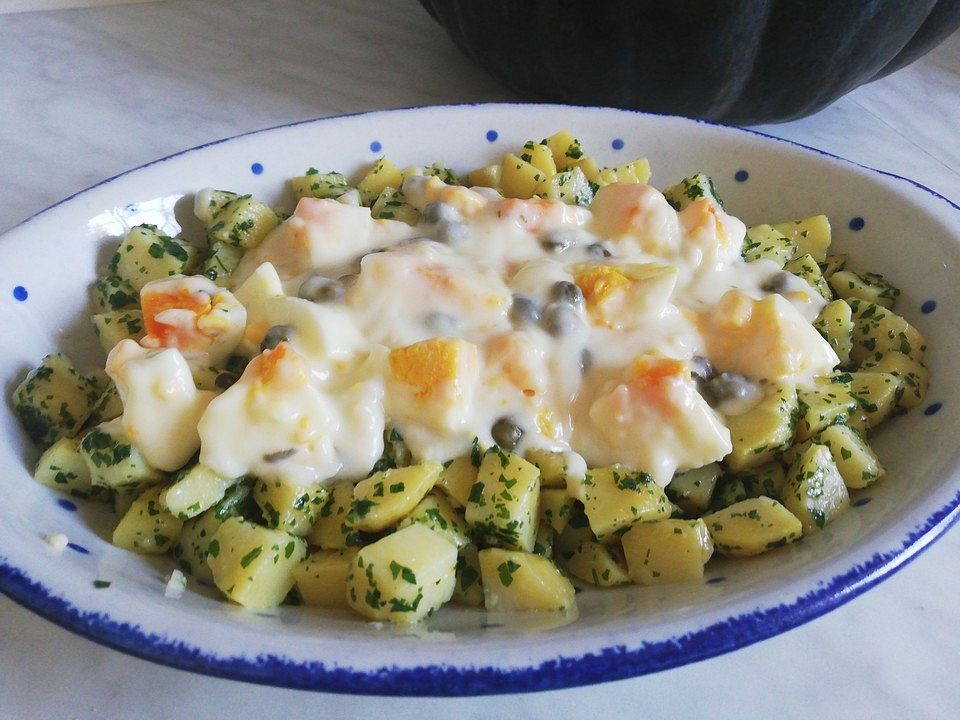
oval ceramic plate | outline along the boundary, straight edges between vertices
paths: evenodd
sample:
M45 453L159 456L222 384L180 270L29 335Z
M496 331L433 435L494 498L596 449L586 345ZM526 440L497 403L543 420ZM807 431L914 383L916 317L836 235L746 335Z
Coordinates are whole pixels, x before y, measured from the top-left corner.
M103 363L87 321L86 297L97 267L125 229L143 222L195 234L188 195L203 186L224 187L288 205L284 181L310 167L356 173L384 153L402 166L440 160L461 171L492 162L523 143L569 127L604 165L647 156L653 167L653 183L661 188L699 170L712 176L729 210L750 225L824 212L833 220L835 251L848 252L854 267L883 273L904 290L897 308L927 336L933 381L925 404L879 430L873 441L888 469L888 478L855 496L851 512L815 536L755 559L710 564L705 582L652 588L586 589L579 594L580 617L573 623L550 615L496 616L474 609L447 607L422 626L410 629L382 627L343 613L292 607L253 613L225 603L193 582L180 600L163 595L171 564L134 555L109 545L112 518L104 506L61 498L29 477L36 455L9 412L0 414L3 437L0 460L0 590L67 629L128 653L188 670L281 686L356 693L444 695L526 691L595 683L662 670L733 650L803 623L860 594L899 567L952 524L960 504L957 437L960 432L960 392L952 379L960 375L958 268L960 264L960 209L922 186L765 136L692 121L604 109L494 105L405 110L315 121L267 130L193 149L116 177L62 202L10 231L0 243L0 319L4 346L4 397L45 354L62 347L82 365ZM66 533L71 543L60 555L43 540L50 533Z

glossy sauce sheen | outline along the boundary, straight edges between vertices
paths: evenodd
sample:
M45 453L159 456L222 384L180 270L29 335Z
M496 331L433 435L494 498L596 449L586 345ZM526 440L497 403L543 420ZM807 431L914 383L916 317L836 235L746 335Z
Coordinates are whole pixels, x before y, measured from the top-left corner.
M573 452L581 467L620 463L644 470L665 486L675 472L721 459L732 449L723 414L706 403L690 373L692 358L705 356L718 371L738 372L757 384L756 398L779 379L805 380L831 370L838 358L810 324L824 303L805 282L790 275L780 296L759 289L780 269L767 261L744 263L740 253L746 227L707 197L698 199L677 213L656 188L618 183L601 189L589 209L541 199L505 199L490 190L446 186L436 178L412 178L403 185L408 201L429 219L414 227L393 220L372 220L368 209L331 200L301 199L294 215L245 256L233 277L233 295L203 278L172 278L148 284L143 293L205 293L215 300L191 303L202 342L190 336L190 322L174 312L180 333L156 333L145 344L176 348L192 364L216 362L231 353L255 355L239 381L211 400L201 395L175 402L153 395L189 418L191 401L200 418L195 436L165 432L177 458L200 449L200 461L228 478L248 473L300 483L365 476L382 453L387 420L399 430L416 459L445 460L468 452L474 438L493 445L495 425L519 440L518 449L543 448ZM150 373L133 371L144 356L123 349L127 340L111 354L110 374L133 381ZM716 406L727 412L742 412L748 404ZM138 416L149 422L140 390ZM216 323L202 320L215 307Z

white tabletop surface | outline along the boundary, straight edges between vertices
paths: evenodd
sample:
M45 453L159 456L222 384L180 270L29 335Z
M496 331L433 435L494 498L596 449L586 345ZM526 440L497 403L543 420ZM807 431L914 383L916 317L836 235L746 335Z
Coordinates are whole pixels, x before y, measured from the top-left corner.
M167 154L225 136L297 120L383 108L517 99L459 53L414 0L243 0L184 0L0 15L0 233L55 201L102 179ZM960 602L960 530L954 529L900 572L849 604L786 634L721 657L647 677L564 691L483 698L427 699L357 697L268 688L195 675L128 657L66 632L0 596L0 720L112 718L378 717L389 711L399 717L504 718L629 717L792 718L953 718L960 712ZM960 204L960 33L913 66L857 91L810 118L761 129L871 166L914 178ZM16 0L8 7L0 0L0 10L20 10L31 2Z

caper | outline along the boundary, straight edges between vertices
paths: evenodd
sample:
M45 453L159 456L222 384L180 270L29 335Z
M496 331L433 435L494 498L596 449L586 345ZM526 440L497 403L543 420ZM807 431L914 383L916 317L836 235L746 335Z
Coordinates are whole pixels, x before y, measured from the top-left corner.
M296 448L288 448L286 449L262 455L264 462L269 463L276 463L286 459L292 456L297 452Z
M491 434L494 441L499 447L508 450L514 450L519 444L525 432L518 424L508 417L500 417L493 425L491 429Z
M420 217L421 222L427 224L435 224L444 221L459 221L461 217L459 212L456 208L449 204L441 202L431 202L424 207Z
M341 281L332 279L317 273L311 273L301 284L298 291L298 297L318 303L332 302L341 299L346 291L346 287Z
M545 251L558 254L566 251L573 245L573 238L571 233L560 230L556 230L546 233L540 240L540 245Z
M226 390L238 381L239 377L234 372L224 371L219 373L215 379L214 383L217 388L222 390Z
M728 372L723 372L701 384L700 389L701 393L710 405L714 407L728 401L746 398L756 391L756 385L744 376L738 373Z
M449 245L453 247L461 246L469 240L470 235L470 231L468 227L462 223L456 221L442 220L437 224L436 233L436 240L441 243Z
M459 330L460 324L457 318L451 314L439 311L428 313L424 319L425 326L431 331L437 334L446 336L453 335Z
M566 280L562 280L555 283L550 289L549 300L556 302L561 302L576 306L582 305L584 298L580 288L572 282Z
M282 342L291 340L294 334L294 327L287 325L277 325L270 328L266 333L261 343L260 347L261 351L269 350L273 349Z
M594 355L589 349L585 348L581 351L580 364L581 372L585 374L594 366Z
M782 293L789 289L791 274L784 272L778 272L770 277L759 286L761 290L768 293Z
M585 252L589 257L598 258L607 258L612 257L612 251L611 251L601 243L593 243L585 247Z
M540 319L540 307L536 301L528 296L522 295L514 295L512 304L509 313L510 320L517 326L523 326L536 324Z
M554 302L545 307L541 316L541 324L544 330L553 336L559 337L571 334L578 330L582 325L582 321L578 313L568 302Z
M702 380L708 380L715 376L715 370L712 364L706 357L695 355L690 359L690 365L691 375Z

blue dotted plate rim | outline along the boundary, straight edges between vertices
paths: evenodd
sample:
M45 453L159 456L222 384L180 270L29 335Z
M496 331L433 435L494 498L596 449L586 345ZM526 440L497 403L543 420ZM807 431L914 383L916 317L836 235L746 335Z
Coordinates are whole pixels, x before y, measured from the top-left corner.
M218 657L187 643L144 631L137 625L117 622L104 613L84 612L54 593L0 556L0 590L16 602L64 628L103 645L163 665L219 677L289 688L356 694L408 696L460 696L540 691L593 684L648 674L692 663L742 648L804 624L857 597L909 563L960 519L960 491L903 539L899 548L876 554L792 601L727 618L701 629L663 641L643 643L635 649L616 644L585 655L556 657L534 666L512 668L433 665L414 667L384 666L367 672L344 667L329 667L320 661L299 662L275 655ZM189 148L117 174L63 199L33 214L6 231L4 235L74 198L137 171L196 151L244 137L298 126L355 117L421 111L482 109L488 111L542 108L613 111L629 115L659 117L749 134L795 147L907 183L960 211L960 205L912 179L857 163L819 149L752 129L727 126L707 121L638 111L555 105L514 103L419 106L310 119L242 133Z

